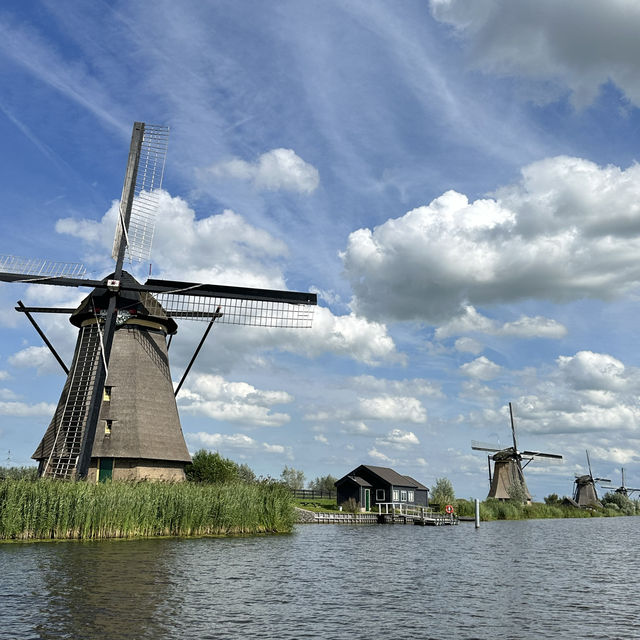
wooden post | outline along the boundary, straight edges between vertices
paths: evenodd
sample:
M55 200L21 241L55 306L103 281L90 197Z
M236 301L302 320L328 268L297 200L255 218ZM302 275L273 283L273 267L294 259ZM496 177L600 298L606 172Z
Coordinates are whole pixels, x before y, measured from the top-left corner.
M479 499L475 498L475 528L478 529L480 525L480 503Z

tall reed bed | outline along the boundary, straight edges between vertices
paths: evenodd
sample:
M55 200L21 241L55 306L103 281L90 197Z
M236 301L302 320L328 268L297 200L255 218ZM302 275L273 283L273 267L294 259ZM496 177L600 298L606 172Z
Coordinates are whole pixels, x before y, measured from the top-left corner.
M270 482L246 484L238 482L229 484L165 483L142 482L138 483L112 482L98 484L44 480L0 480L0 540L21 539L90 539L165 536L229 535L291 531L294 521L293 500L289 491L280 484Z

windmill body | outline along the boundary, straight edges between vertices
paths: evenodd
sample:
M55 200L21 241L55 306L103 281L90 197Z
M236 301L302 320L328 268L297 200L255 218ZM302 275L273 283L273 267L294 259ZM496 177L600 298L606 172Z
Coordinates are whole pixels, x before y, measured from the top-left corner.
M126 291L117 296L116 306L119 311L91 456L88 475L89 480L109 478L127 480L153 479L174 481L184 479L184 466L190 459L181 429L169 366L166 337L176 332L177 326L151 294ZM85 298L69 319L79 330L73 361L54 416L40 444L32 456L39 462L40 476L70 478L75 468L74 462L80 452L82 424L82 410L74 406L77 398L86 398L85 387L92 387L95 381L96 357L99 353L101 311L109 303L106 282L103 288L97 288ZM124 271L121 280L129 284L137 282ZM78 417L74 421L74 409Z
M490 488L487 498L494 498L500 500L510 500L516 495L521 496L525 502L530 503L532 498L525 481L523 468L532 460L543 459L550 461L562 462L562 455L553 454L536 451L518 451L512 405L509 402L513 443L512 447L504 447L472 441L472 449L495 453L489 458L494 462L493 476L490 469ZM521 463L526 460L525 465Z
M20 301L16 310L25 313L68 375L55 414L33 456L39 463L40 476L55 478L182 480L190 458L181 429L175 397L214 322L286 328L310 328L317 296L311 293L257 289L154 279L141 284L123 270L125 255L138 260L149 258L155 213L164 166L168 129L138 122L134 125L113 250L115 271L102 280L87 280L78 265L0 256L0 281L93 288L77 309L26 308ZM167 337L177 333L176 318L208 322L208 327L175 392L169 369ZM35 312L70 313L70 322L79 329L72 363L68 369L30 314Z
M574 483L575 485L573 499L579 507L584 508L603 507L598 497L596 487L596 482L611 482L607 479L598 477L594 478L591 467L589 453L586 451L587 464L589 473L580 476L576 475Z
M513 448L508 448L497 452L491 457L494 462L494 468L488 498L495 498L499 500L506 500L510 499L510 495L511 487L515 485L521 486L524 492L526 502L531 502L532 498L525 481L521 462Z

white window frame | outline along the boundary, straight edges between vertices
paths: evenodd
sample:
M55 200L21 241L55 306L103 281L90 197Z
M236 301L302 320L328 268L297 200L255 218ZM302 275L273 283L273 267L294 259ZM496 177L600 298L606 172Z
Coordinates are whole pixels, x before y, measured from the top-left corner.
M393 489L393 502L399 502L400 500L400 494L398 489Z
M376 488L376 493L375 497L376 501L384 502L386 495L385 489L382 489L378 488L377 490Z
M405 490L401 490L400 493L400 502L407 502L407 491Z
M415 501L415 494L413 490L408 490L408 502L410 503L414 503Z

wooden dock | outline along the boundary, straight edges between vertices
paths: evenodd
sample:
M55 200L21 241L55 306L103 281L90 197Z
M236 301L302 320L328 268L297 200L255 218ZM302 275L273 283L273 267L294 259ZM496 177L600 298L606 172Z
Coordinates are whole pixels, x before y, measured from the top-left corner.
M422 526L434 526L457 525L459 520L455 515L436 513L431 509L414 505L408 505L404 503L384 503L378 506L378 512L360 513L332 512L317 512L296 508L299 523L336 524L412 524Z

